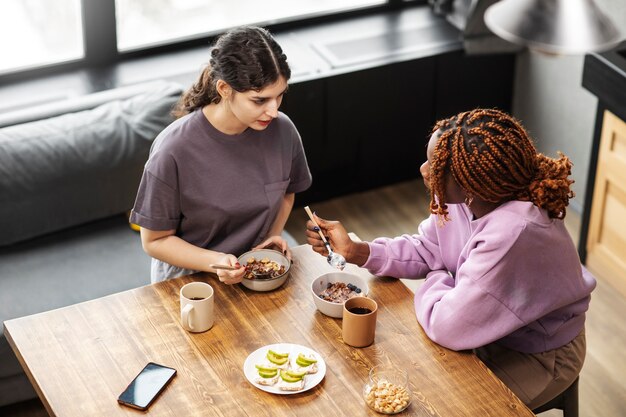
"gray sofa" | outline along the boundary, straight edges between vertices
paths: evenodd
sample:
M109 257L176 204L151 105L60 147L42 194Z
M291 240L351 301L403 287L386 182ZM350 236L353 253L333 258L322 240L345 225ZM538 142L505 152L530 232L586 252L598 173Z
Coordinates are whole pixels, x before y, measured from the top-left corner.
M143 168L153 139L171 120L170 111L183 90L178 84L162 81L92 94L62 102L0 115L0 323L10 319L66 306L149 283L149 257L142 251L139 235L128 226L126 212L132 207ZM3 326L0 336L0 407L37 396L6 340Z

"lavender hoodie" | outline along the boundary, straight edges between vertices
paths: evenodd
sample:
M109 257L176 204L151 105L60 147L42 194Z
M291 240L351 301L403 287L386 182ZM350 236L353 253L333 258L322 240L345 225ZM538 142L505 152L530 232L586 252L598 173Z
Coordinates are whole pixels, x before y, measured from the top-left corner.
M421 223L417 235L405 235L394 238L379 238L370 243L370 257L363 266L376 275L410 278L427 278L415 295L415 308L418 321L432 340L453 350L473 349L494 342L508 348L527 353L537 353L558 348L568 343L582 330L590 300L590 295L596 284L595 279L580 263L575 247L561 220L548 218L547 212L528 202L512 201L506 203L479 219L472 221L472 214L464 204L448 204L450 221L438 226L435 214Z

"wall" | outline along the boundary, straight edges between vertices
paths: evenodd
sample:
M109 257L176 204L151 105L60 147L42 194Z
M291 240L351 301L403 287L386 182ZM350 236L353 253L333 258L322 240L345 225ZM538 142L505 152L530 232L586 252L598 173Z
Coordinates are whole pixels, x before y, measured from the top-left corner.
M596 97L581 86L584 56L550 56L526 51L519 54L517 61L514 91L513 112L523 123L535 140L540 151L550 156L556 156L557 151L561 151L570 157L574 164L572 176L575 181L573 188L576 196L571 202L571 209L580 215L584 202L589 159L592 141L597 101ZM626 25L626 0L595 0L597 5L603 10L624 33Z

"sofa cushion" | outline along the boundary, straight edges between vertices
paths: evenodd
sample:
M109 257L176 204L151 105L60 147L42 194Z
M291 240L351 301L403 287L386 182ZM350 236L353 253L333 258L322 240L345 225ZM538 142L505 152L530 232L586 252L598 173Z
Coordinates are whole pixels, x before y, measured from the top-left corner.
M127 99L108 102L92 109L7 127L0 129L0 218L4 227L0 237L0 245L5 245L127 211L132 207L141 175L152 141L160 131L172 121L170 113L182 90L178 84L163 82L151 85L150 90Z

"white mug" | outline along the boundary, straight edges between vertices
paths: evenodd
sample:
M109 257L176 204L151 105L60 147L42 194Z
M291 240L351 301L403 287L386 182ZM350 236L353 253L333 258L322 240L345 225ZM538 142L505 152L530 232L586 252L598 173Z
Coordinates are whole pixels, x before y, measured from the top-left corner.
M183 286L180 291L180 298L181 320L183 328L188 331L196 333L207 331L213 326L214 320L214 290L209 284L202 282L192 282Z

